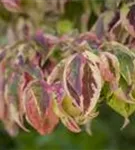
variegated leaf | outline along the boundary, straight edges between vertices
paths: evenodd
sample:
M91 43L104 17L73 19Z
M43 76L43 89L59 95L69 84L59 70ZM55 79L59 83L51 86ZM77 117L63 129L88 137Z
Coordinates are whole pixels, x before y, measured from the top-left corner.
M6 84L5 91L5 97L7 105L9 110L8 109L9 113L9 118L15 122L23 129L26 131L29 131L24 127L23 123L23 119L22 121L23 116L20 116L23 114L20 114L20 99L19 90L20 82L20 78L19 74L13 73Z
M116 56L108 52L101 52L100 55L100 69L102 76L104 80L105 81L109 82L111 86L111 89L114 90L118 88L119 81L120 77L120 65L118 60Z
M31 125L42 135L48 134L52 132L57 124L59 119L58 118L54 113L52 107L51 105L51 107L49 106L47 114L46 113L45 111L42 117L41 117L39 113L36 105L34 99L33 101L33 97L30 98L32 99L29 99L26 103L26 114L27 114L26 118L28 122Z
M61 76L63 75L62 73L64 69L65 64L65 60L64 60L60 62L54 69L48 78L48 83L52 85L52 93L51 93L53 101L52 100L53 105L53 109L56 115L60 118L62 122L70 131L75 132L80 132L81 130L77 123L76 122L72 116L71 118L70 114L72 113L71 111L68 115L68 111L63 106L67 98L66 98L65 94L66 94L64 90L63 84L61 80ZM68 102L68 99L66 103L70 103L71 102L72 104L70 97ZM72 108L70 109L74 110ZM72 107L71 105L69 106Z
M134 88L134 84L132 85L128 85L126 81L125 81L123 77L121 77L119 83L119 88L117 88L117 89L113 91L115 96L120 100L124 101L125 103L134 104L135 104Z
M53 102L52 100L53 105L53 109L56 115L60 118L62 122L70 131L75 132L80 132L81 130L80 128L73 117L70 116L70 115L72 112L66 110L66 107L67 106L68 108L69 104L68 107L67 105L64 108L63 106L65 103L65 101L67 101L66 103L72 103L70 98L69 97L69 101L65 99L68 99L66 98L64 89L63 84L61 80L62 74L63 76L62 72L64 71L65 61L66 60L64 60L60 62L54 69L48 78L48 83L52 85L52 89L53 89L51 94L52 96ZM69 106L72 107L71 105ZM72 108L70 109L73 110ZM67 113L70 112L69 114Z
M74 105L80 109L84 114L88 115L94 108L97 102L100 95L100 94L102 83L101 75L97 65L98 61L99 61L97 56L95 54L86 51L82 54L76 54L70 57L67 62L65 68L64 72L64 76L63 81L64 79L64 86L65 90L69 97L71 97L73 100Z
M108 43L104 43L103 46L103 50L106 50L114 54L117 58L119 62L120 66L120 73L124 79L125 79L129 86L130 85L132 84L133 75L132 77L133 73L134 75L134 70L135 66L134 68L135 53L131 51L125 46L117 42L106 42Z
M69 109L73 111L68 114L68 112L65 107L65 106L64 107L64 109L62 105L65 105L65 101L67 101L66 103L68 103L69 105L68 106L66 105L67 107L70 105L71 106L69 107L73 107L73 105L71 104L72 105L69 104L70 102L73 103L71 102L71 98L67 97L67 96L63 99L62 103L59 103L57 99L55 98L57 98L54 92L53 95L53 109L55 113L61 120L64 125L71 131L77 133L81 131L81 129L75 120L72 116L73 115L74 116L75 114L72 114L71 116L69 115L73 112L78 113L74 111L75 109L75 108L70 108ZM77 107L76 109L77 110Z
M113 95L110 100L107 101L107 104L115 111L125 118L125 121L122 127L123 129L129 122L129 118L128 120L129 116L131 116L135 111L135 104L129 104L125 102L124 101L119 99L120 98L115 95Z
M24 96L25 100L26 113L26 117L28 121L39 133L43 135L43 134L47 134L51 133L54 128L57 124L58 122L58 118L54 113L52 107L52 103L50 97L51 88L46 82L42 80L40 81L37 80L30 83L25 90Z

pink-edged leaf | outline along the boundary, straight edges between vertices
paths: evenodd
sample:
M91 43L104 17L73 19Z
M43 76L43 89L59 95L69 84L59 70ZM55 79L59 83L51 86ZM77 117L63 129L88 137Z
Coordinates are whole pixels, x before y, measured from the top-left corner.
M36 80L38 81L34 80L36 81L31 82L27 87L25 90L27 95L31 94L34 98L35 102L37 106L37 108L39 112L39 113L42 117L42 113L44 114L45 111L47 111L50 104L50 99L49 92L51 91L51 87L43 80L40 81Z
M51 87L44 81L37 81L39 80L31 82L25 90L25 101L26 113L26 117L27 119L30 123L39 133L43 135L44 134L48 134L52 132L54 128L57 124L58 122L58 118L54 113L52 109L52 104L50 95L51 89Z
M27 116L26 116L29 123L42 135L48 134L52 132L57 124L58 123L58 119L56 115L54 113L51 107L48 108L48 110L47 115L45 111L42 117L40 116L38 111L37 108L37 107L33 99L32 100L32 96L31 99L29 99L26 103L26 112Z

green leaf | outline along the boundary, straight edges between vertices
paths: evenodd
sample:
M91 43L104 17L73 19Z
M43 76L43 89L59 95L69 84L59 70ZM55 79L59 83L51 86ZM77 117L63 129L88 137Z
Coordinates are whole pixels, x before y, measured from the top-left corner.
M71 23L69 20L62 20L58 22L56 27L58 32L60 35L71 32L71 31L73 27L72 21Z
M103 50L109 51L110 52L114 54L117 58L120 64L120 73L122 76L126 81L128 85L131 85L133 78L134 71L135 69L134 65L135 53L129 50L128 47L125 46L117 42L106 42L108 43L104 43L103 46Z
M122 116L126 118L130 116L135 110L135 104L129 104L124 102L114 95L113 95L111 99L107 101L107 104L118 113Z

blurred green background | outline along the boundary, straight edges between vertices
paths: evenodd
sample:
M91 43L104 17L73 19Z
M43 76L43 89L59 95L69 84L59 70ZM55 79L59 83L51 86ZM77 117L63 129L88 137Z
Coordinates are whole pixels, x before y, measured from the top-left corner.
M105 105L101 107L100 114L93 122L92 125L92 129L93 135L89 136L85 131L78 134L72 133L67 130L61 123L51 135L40 136L38 133L31 129L31 133L27 133L23 131L21 131L17 137L15 137L11 138L1 127L0 134L0 150L135 150L135 116L131 116L131 122L125 129L121 131L120 129L124 121L122 117L121 117Z

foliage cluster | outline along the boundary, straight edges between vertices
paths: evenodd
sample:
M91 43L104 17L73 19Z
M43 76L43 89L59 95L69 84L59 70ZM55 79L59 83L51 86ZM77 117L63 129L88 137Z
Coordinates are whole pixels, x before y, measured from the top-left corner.
M34 0L1 0L0 12L1 22L1 29L3 32L0 53L0 118L9 134L13 136L17 134L20 127L26 131L28 131L24 124L25 120L42 135L52 133L57 124L61 121L70 131L78 133L84 128L91 135L91 123L99 113L99 109L104 102L125 119L122 129L129 123L129 118L135 111L135 45L135 3L132 1L117 0L107 1L86 0L82 1L59 0L53 1L48 0L44 1ZM71 9L73 6L75 10Z

